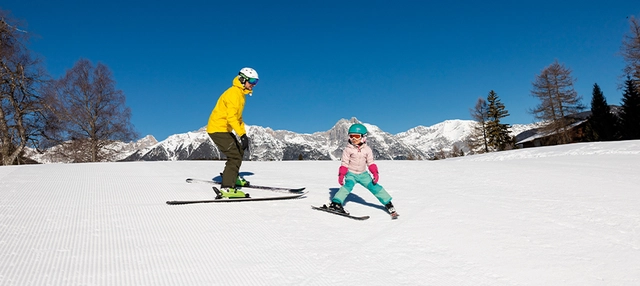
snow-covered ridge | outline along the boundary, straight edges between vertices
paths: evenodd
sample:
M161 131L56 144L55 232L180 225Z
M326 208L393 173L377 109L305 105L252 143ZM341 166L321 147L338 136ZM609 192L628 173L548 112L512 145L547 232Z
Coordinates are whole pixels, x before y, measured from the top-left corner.
M302 160L338 160L347 141L347 130L352 123L362 123L357 118L339 120L332 128L326 131L309 134L301 134L284 130L276 130L259 126L247 125L247 132L251 139L249 151L245 156L245 160L258 161ZM437 151L449 152L455 146L466 154L470 151L465 143L473 128L474 121L468 120L447 120L432 126L418 126L407 131L394 135L381 130L378 126L363 122L369 131L368 144L373 149L375 158L379 160L399 160L410 159L423 160L432 158ZM126 144L122 143L121 151L115 161L167 161L190 160L215 160L224 158L210 139L204 127L198 130L185 133L172 135L160 142L143 138L137 142L130 143L125 149ZM531 128L531 125L514 125L512 129L512 135ZM35 160L42 162L52 162L39 160Z
M350 125L357 122L362 123L355 118L339 120L330 130L308 134L301 134L284 130L275 130L258 126L247 126L247 132L251 139L249 152L244 159L255 161L304 160L338 160L348 139L347 132ZM367 142L374 151L376 159L391 160L415 159L422 160L431 158L435 152L442 150L447 151L452 149L455 144L466 153L468 149L464 142L472 129L473 121L465 120L448 120L430 127L419 126L410 130L395 135L385 132L375 125L363 123L369 131ZM190 159L218 159L222 156L211 141L203 128L197 131L174 135L155 145L135 153L128 157L127 161L183 160Z

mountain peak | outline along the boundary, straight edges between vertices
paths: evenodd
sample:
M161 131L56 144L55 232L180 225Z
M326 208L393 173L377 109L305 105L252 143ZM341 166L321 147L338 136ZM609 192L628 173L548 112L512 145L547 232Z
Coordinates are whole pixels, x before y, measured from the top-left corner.
M273 130L267 127L253 126L247 125L247 132L251 139L249 151L245 155L245 160L263 161L278 160L339 160L343 149L348 143L348 128L355 123L360 123L365 125L369 131L367 144L373 149L375 159L382 160L399 160L411 158L418 159L430 159L435 151L452 149L454 144L463 150L467 151L467 147L463 143L471 129L472 121L456 120L449 120L431 127L416 127L406 132L395 135L385 132L375 125L359 121L355 116L349 119L341 118L330 130L308 134L301 134L284 130ZM125 159L126 161L151 160L161 160L220 159L224 157L208 137L204 128L197 131L173 135L152 147L144 150L140 150Z
M247 125L247 133L251 139L249 151L245 153L244 160L261 161L300 160L340 160L343 148L348 144L348 129L351 124L358 123L364 124L369 131L367 143L374 151L374 159L379 160L428 159L433 157L436 152L442 151L447 152L452 150L455 146L466 154L471 152L465 142L473 128L474 121L457 119L444 121L432 126L418 126L403 132L393 135L382 130L378 126L360 121L353 117L349 119L341 118L330 130L308 134L301 134L284 130L276 130L266 127ZM158 143L151 134L133 143L118 143L124 146L118 147L119 153L115 160L126 161L220 160L225 158L213 143L203 127L198 130L179 134L175 134ZM41 162L37 158L32 159Z

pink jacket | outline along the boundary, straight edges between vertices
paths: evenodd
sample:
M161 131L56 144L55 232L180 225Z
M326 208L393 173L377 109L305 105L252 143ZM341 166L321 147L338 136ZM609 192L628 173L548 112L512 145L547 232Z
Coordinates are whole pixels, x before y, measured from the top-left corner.
M356 146L352 144L348 144L343 151L341 162L341 165L347 167L349 171L356 174L360 174L366 171L368 166L374 163L373 153L371 148L364 143L360 146Z

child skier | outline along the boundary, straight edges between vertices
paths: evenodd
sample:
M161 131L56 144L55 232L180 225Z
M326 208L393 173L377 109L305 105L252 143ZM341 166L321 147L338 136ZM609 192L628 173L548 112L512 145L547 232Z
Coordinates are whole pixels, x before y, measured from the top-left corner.
M341 162L338 175L338 183L342 186L332 199L328 209L334 211L344 213L348 213L343 207L344 201L353 189L356 183L366 187L386 208L391 215L395 218L397 214L393 205L391 202L392 198L382 186L378 184L379 174L377 166L374 162L372 150L366 143L367 128L361 124L352 124L349 129L349 143L343 151ZM366 172L367 168L373 176Z

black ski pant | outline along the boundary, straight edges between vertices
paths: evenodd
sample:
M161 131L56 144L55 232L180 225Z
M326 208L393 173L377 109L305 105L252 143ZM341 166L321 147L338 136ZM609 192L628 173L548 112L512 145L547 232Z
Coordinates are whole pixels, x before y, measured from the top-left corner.
M210 137L216 145L219 150L227 157L225 168L222 175L222 182L221 187L235 187L236 182L244 153L244 151L233 133L225 132L218 132L214 133L208 133Z

